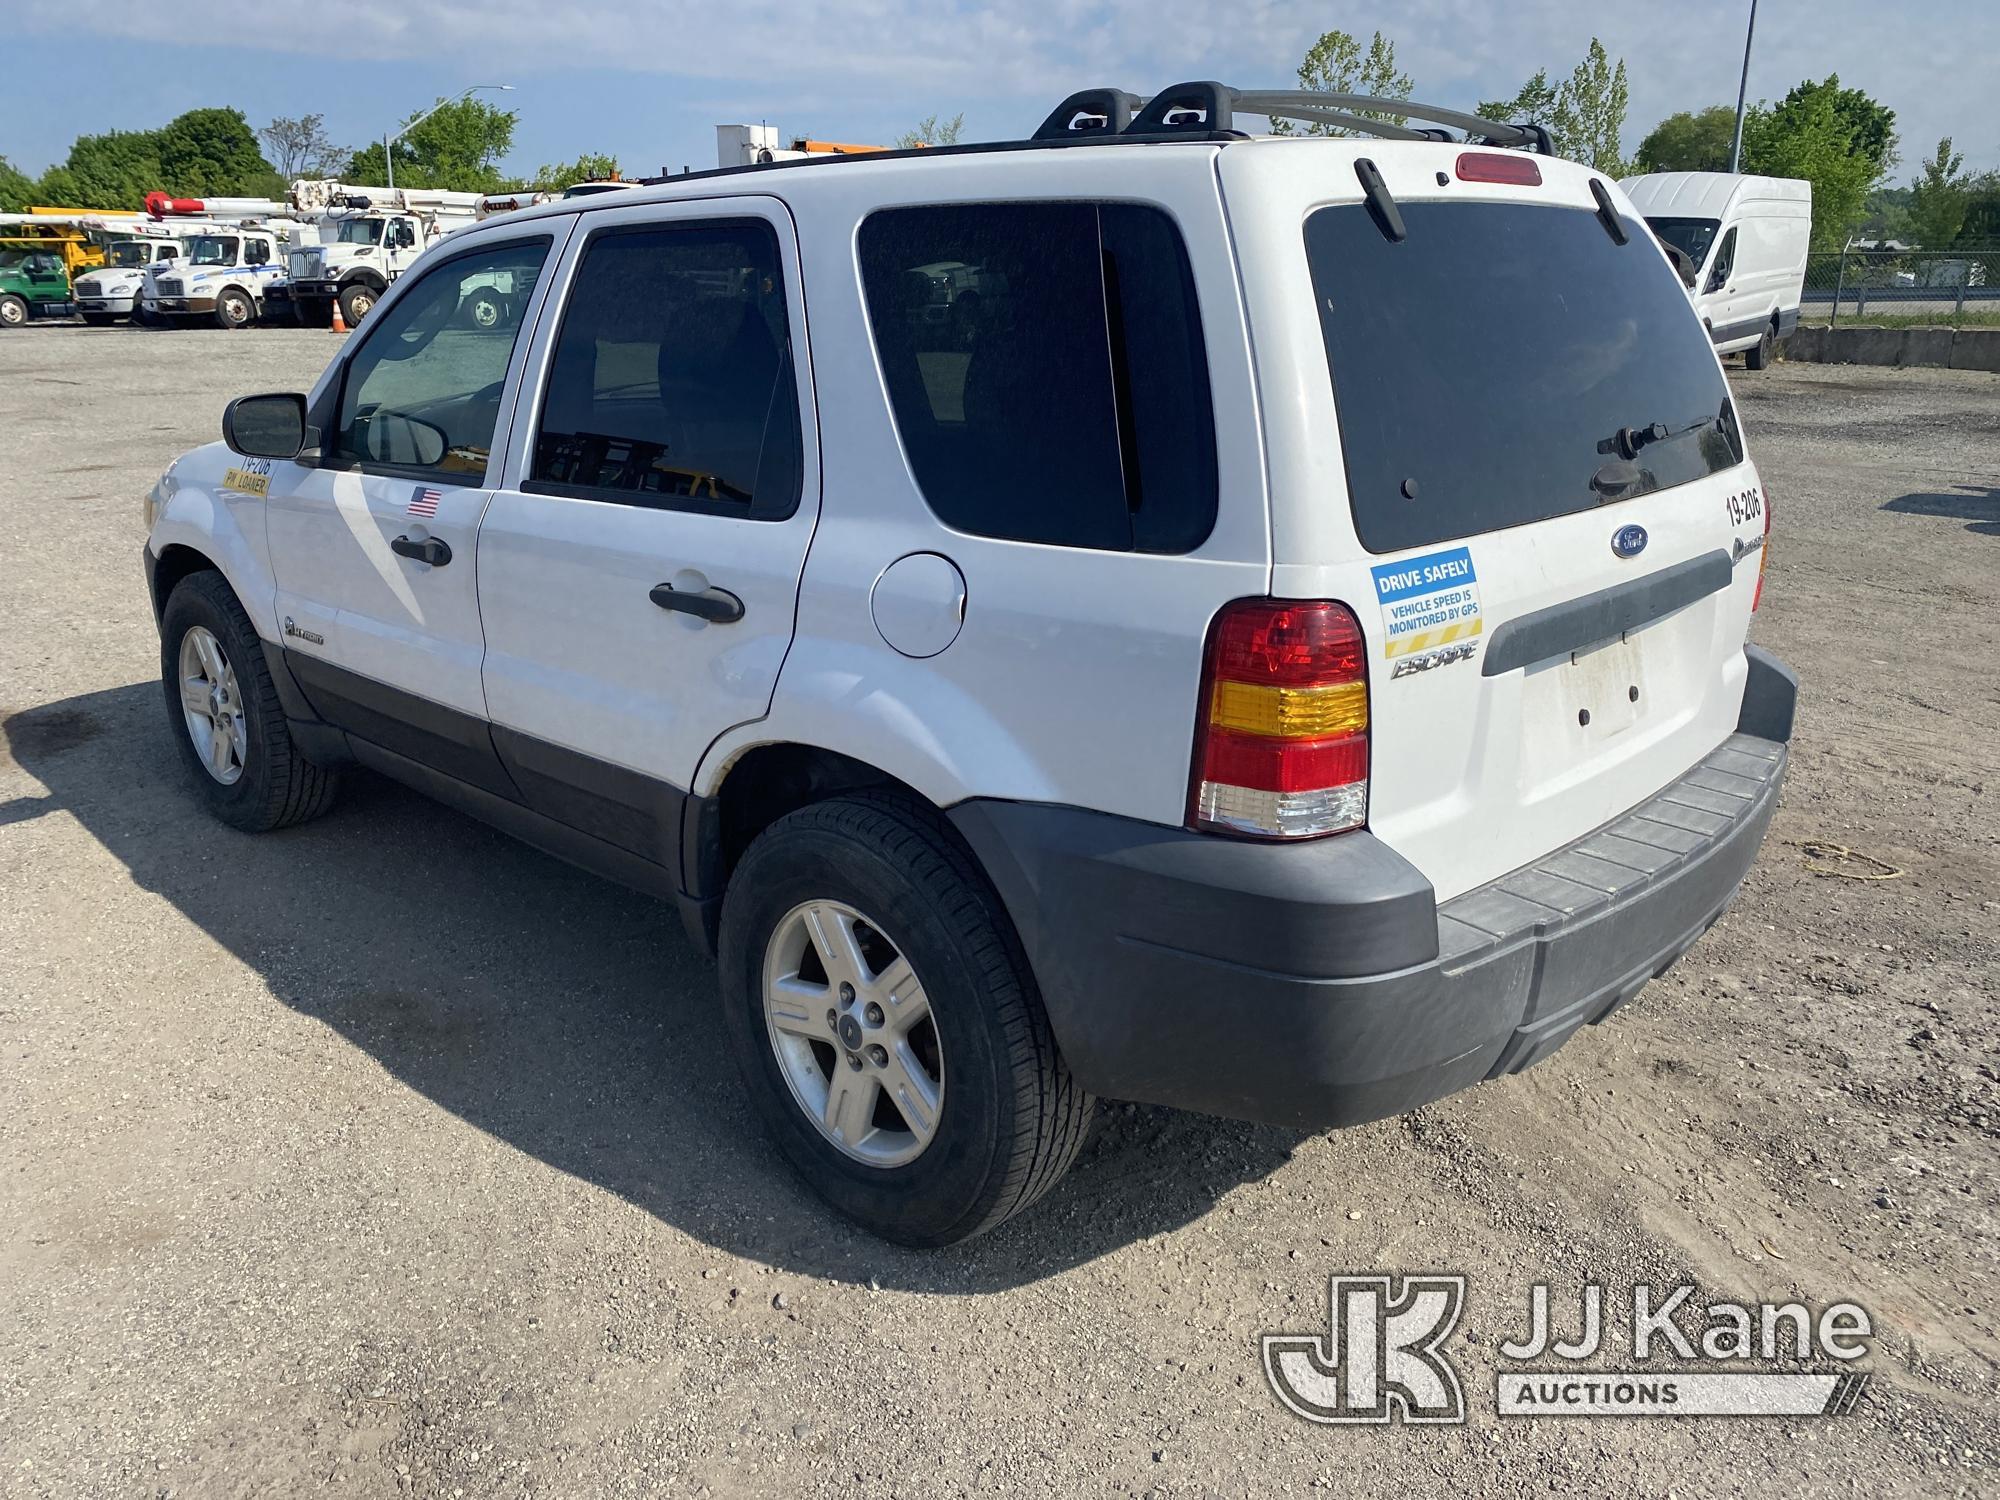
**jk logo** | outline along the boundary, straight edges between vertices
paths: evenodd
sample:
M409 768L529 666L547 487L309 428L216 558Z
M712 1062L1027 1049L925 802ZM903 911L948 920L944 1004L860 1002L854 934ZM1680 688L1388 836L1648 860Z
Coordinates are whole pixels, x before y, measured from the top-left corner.
M1390 1275L1329 1277L1329 1320L1326 1334L1265 1334L1260 1341L1265 1374L1278 1399L1297 1415L1316 1423L1388 1423L1396 1412L1407 1423L1463 1423L1466 1415L1458 1372L1440 1347L1462 1316L1466 1282L1464 1276L1410 1276L1402 1278L1399 1295Z

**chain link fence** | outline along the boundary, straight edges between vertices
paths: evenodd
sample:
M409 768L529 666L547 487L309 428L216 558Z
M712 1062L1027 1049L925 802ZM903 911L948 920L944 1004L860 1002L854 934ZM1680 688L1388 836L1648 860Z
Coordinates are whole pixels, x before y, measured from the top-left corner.
M1809 255L1801 307L1801 321L1810 324L1852 324L1878 326L2000 327L2000 249L1943 252L1850 249Z

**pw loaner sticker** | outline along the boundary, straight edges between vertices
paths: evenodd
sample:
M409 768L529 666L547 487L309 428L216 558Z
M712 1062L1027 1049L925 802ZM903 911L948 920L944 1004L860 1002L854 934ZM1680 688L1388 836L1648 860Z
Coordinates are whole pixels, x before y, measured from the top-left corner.
M222 484L224 490L267 498L268 494L270 467L268 460L248 459L243 467L233 467L226 470Z
M1392 659L1411 657L1478 636L1483 628L1476 574L1468 547L1458 547L1372 568L1372 574L1384 625L1385 657ZM1471 654L1469 648L1430 665L1443 665Z

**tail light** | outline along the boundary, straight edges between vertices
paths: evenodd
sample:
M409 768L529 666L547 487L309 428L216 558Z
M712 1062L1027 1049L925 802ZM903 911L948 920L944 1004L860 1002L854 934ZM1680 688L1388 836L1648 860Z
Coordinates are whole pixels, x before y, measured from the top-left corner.
M1196 828L1254 837L1302 839L1360 827L1366 822L1369 766L1367 648L1354 613L1338 602L1245 599L1227 605L1212 622L1206 651L1190 804L1190 824Z
M1760 603L1771 546L1771 526L1772 522L1771 501L1768 485L1760 484L1764 526L1764 540L1759 552L1759 565L1757 581L1753 595L1752 612L1756 611Z

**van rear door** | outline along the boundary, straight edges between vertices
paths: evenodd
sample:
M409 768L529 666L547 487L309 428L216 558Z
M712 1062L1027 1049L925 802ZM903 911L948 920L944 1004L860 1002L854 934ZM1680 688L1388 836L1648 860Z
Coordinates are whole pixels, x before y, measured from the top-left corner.
M1722 372L1670 262L1611 183L1612 223L1599 213L1587 168L1533 157L1537 183L1481 183L1477 150L1369 144L1402 223L1362 201L1350 143L1308 143L1279 173L1245 172L1244 272L1266 391L1296 393L1267 403L1277 595L1345 599L1369 639L1371 738L1370 828L1427 874L1442 899L1482 883L1589 832L1678 777L1732 731L1741 698L1763 502ZM1228 151L1222 154L1233 217L1239 204Z

